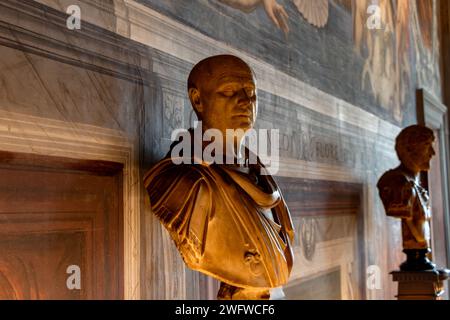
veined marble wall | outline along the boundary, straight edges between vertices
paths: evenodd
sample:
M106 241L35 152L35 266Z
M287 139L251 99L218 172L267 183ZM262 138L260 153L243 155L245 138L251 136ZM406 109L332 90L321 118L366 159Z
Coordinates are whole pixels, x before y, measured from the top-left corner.
M290 37L286 38L272 26L260 8L246 19L244 14L215 1L149 0L49 0L25 1L5 0L0 3L0 125L0 149L18 151L10 142L14 133L9 128L17 128L16 140L25 126L30 133L21 139L30 152L94 159L114 159L117 145L128 148L129 192L125 194L125 210L128 214L125 236L125 282L126 298L161 299L184 299L215 298L216 282L186 268L168 236L152 213L140 180L150 166L164 156L170 146L170 134L173 129L190 127L194 119L186 92L186 79L193 64L207 56L223 53L237 54L253 67L258 78L259 112L257 128L280 129L280 170L277 177L292 212L296 229L295 264L291 280L285 289L288 298L313 298L372 299L392 299L396 289L388 274L402 261L400 223L385 216L376 191L376 181L383 172L397 164L394 148L394 139L403 124L414 121L414 89L407 90L407 103L400 118L372 92L363 90L360 79L365 59L355 53L352 40L354 20L348 5L330 1L330 18L326 28L318 29L299 18L291 18ZM78 140L86 125L98 135L96 148L78 143L78 152L60 146ZM82 21L81 30L67 30L65 9L72 4L80 5ZM381 271L381 288L366 287L368 266L377 266ZM40 138L55 127L69 128L63 137L56 132L47 139ZM407 78L414 84L416 77L412 72ZM286 2L289 14L293 15L293 8ZM428 65L429 72L437 71ZM50 121L48 127L40 124Z

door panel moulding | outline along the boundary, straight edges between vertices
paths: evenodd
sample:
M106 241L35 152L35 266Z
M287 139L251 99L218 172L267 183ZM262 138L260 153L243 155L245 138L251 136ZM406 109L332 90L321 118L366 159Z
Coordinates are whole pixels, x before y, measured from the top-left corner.
M0 150L2 151L89 160L95 160L116 162L123 165L123 184L124 248L124 299L140 299L140 208L139 199L140 189L139 169L135 152L135 148L122 132L88 125L49 119L10 112L0 111Z

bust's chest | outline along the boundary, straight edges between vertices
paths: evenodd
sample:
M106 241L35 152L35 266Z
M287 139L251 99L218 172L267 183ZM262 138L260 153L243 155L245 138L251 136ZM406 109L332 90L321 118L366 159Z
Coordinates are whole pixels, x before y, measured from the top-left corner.
M421 186L414 182L412 182L413 187L414 191L414 201L413 210L418 213L420 214L420 216L427 220L431 218L431 212L429 195L427 190Z

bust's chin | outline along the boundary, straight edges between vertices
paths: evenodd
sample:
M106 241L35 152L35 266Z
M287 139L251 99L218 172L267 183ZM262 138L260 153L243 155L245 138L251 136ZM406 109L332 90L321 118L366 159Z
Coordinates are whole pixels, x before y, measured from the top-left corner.
M422 171L424 171L423 166L422 164L422 166L416 163L416 162L409 159L402 159L401 162L402 166L406 169L412 174L416 174Z
M237 127L236 125L235 130L244 130L242 131L246 132L252 129L254 124L251 122L243 121L245 122L241 122Z
M430 170L430 164L429 162L425 162L421 164L415 164L414 167L414 172L426 172ZM411 170L410 168L409 170Z

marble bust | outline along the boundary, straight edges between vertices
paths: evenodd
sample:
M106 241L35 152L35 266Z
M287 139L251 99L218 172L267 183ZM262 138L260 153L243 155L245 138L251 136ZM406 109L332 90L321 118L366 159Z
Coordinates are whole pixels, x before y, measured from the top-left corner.
M379 180L377 187L387 215L393 217L401 219L402 225L403 252L407 255L407 260L399 267L403 271L411 271L434 270L436 266L426 257L430 251L430 225L431 215L428 192L420 185L420 173L430 169L430 160L436 154L433 148L434 136L433 130L417 124L403 129L396 139L396 151L401 163L397 168L387 171Z
M221 281L218 299L268 299L272 288L277 288L287 283L293 264L292 242L294 234L290 213L276 183L259 159L254 164L246 160L251 152L246 148L243 157L236 152L231 154L232 163L199 161L175 163L173 153L169 153L146 174L144 183L149 195L152 211L168 231L187 266ZM256 81L252 70L244 61L232 55L221 55L208 58L195 65L188 78L188 90L191 104L201 124L202 133L213 128L226 136L227 129L245 132L253 127L257 116L257 94ZM243 136L237 134L232 137L233 150L238 150L242 142ZM230 157L229 149L217 150L217 157ZM193 144L200 143L203 150L209 143L194 141L194 135L190 134ZM171 145L171 151L178 146L179 140Z

